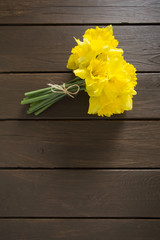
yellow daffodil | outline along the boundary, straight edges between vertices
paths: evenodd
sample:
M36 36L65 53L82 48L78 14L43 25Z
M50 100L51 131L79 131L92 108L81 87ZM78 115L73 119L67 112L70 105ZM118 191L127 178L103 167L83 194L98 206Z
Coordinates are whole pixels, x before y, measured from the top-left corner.
M100 54L102 52L107 52L110 48L114 48L118 45L118 41L114 39L112 26L110 25L109 27L103 28L96 27L96 29L88 29L85 33L83 37L83 41L79 41L81 40L75 38L75 42L76 41L78 45L73 48L71 52L72 52L72 54L69 58L67 66L67 68L74 70L78 68L83 68L87 67L91 60L93 58Z
M136 73L134 66L126 62L123 57L123 50L117 47L118 43L113 34L113 29L111 25L104 28L97 27L94 29L87 29L83 36L83 42L75 38L77 45L72 49L71 54L68 60L67 68L72 69L76 77L76 78L66 83L60 85L48 83L49 87L42 89L25 93L25 97L21 103L24 104L30 104L30 107L27 113L33 113L37 116L39 114L66 95L67 95L73 98L78 92L83 90L87 92L89 96L89 105L88 114L98 114L98 116L107 116L109 117L113 114L118 114L122 113L126 110L132 110L132 99L136 92L134 88L137 82Z
M124 50L117 48L118 41L114 39L112 26L109 26L105 28L88 29L83 36L83 41L75 39L78 45L72 49L72 54L69 59L67 67L73 70L74 74L82 79L85 79L86 89L87 92L90 97L89 102L89 107L88 114L97 114L100 116L110 116L115 113L116 114L122 113L126 110L132 110L132 99L136 92L134 88L137 82L136 73L136 69L130 64L125 61L122 55Z

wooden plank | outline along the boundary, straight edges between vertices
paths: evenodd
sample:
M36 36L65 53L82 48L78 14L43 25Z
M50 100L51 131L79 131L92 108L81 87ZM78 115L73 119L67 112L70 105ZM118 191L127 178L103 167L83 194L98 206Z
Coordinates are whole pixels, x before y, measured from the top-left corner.
M45 71L66 71L66 66L70 52L75 43L73 37L74 36L81 39L85 30L92 26L24 26L1 26L0 31L0 50L1 54L0 59L0 71L2 72L19 71L17 72L38 71L42 72ZM159 71L160 55L159 39L160 35L160 30L159 26L115 26L114 31L115 37L120 41L119 47L124 48L124 55L126 60L135 65L138 71Z
M29 219L31 220L18 219L12 220L6 219L4 220L0 220L0 230L2 239L5 240L11 239L14 240L21 239L26 240L31 239L46 240L52 240L54 235L54 240L76 240L92 240L101 239L113 240L117 240L117 235L119 240L129 239L130 240L160 240L160 220L128 220L122 219L116 220L96 219L55 219Z
M0 74L0 105L1 113L0 118L3 119L17 119L56 119L60 118L62 119L67 118L78 119L91 119L100 118L95 115L87 115L88 105L88 95L85 93L79 93L77 97L73 99L66 97L65 98L37 117L33 115L27 115L26 112L28 106L19 105L24 96L24 92L40 88L44 88L48 82L53 81L59 83L66 82L74 78L74 75L69 73L57 73L55 74ZM122 119L138 119L147 118L145 119L153 118L157 119L160 118L160 78L160 74L151 74L147 73L145 74L138 74L138 84L136 88L138 94L134 97L134 101L133 110L120 115L115 115L109 119L115 118ZM3 103L5 98L5 104Z
M35 168L90 168L156 168L156 167L160 168L160 129L158 121L148 121L144 122L134 121L105 121L100 121L27 121L1 122L0 127L0 151L1 155L0 159L0 167L7 167L11 168L20 167L24 168L28 167Z
M148 217L160 217L160 170L113 170L75 170L45 170L0 170L0 200L1 204L0 213L0 217L73 217Z
M79 3L76 1L58 1L58 2L49 0L44 2L45 1L27 1L27 4L24 0L19 3L19 1L11 1L1 0L0 5L0 24L25 24L23 23L32 24L64 24L68 23L81 24L119 23L160 23L160 9L157 1L147 2L149 1L141 1L134 3L131 1L92 1L92 5L90 1L82 1Z
M5 0L1 0L0 4L1 10L12 10L21 9L27 9L39 7L40 11L42 7L51 7L49 8L56 7L82 7L80 6L87 7L98 7L102 6L103 7L107 6L114 7L112 6L119 7L148 7L152 6L152 7L156 6L158 7L160 5L158 0L135 0L137 1L131 0L120 0L122 1L116 0L101 0L97 1L89 0L70 0L68 1L64 0L58 1L60 0L53 0L55 1L50 0L46 0L44 4L44 1L42 0L36 0L33 2L30 0L26 1L28 2L23 1L19 2L19 0L15 0L13 3L11 0L7 0L7 3Z

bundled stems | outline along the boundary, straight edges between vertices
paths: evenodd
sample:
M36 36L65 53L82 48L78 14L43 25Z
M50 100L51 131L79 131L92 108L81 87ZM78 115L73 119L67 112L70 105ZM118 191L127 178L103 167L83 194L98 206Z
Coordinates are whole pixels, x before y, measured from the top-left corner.
M49 87L29 92L24 93L25 97L21 102L21 104L30 104L30 106L27 112L27 114L29 114L33 113L36 115L38 115L45 110L65 96L68 94L64 91L59 91L59 90L55 88L54 91L54 93L52 87ZM77 90L77 84L79 87L79 91L85 90L85 81L82 79L78 77L76 77L76 78L66 83L65 86L66 90L69 86L70 87L69 92L74 94ZM64 86L62 85L58 85L62 87Z

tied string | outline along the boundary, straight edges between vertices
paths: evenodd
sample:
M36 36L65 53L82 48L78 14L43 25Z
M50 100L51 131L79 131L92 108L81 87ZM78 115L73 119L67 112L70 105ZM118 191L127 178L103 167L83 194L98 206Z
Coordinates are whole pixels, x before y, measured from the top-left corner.
M80 86L78 84L74 84L68 87L65 86L65 83L61 84L63 85L54 84L48 83L50 84L46 84L51 87L51 91L54 93L64 93L68 95L73 98L75 97L72 95L76 95L80 90ZM73 91L75 92L69 91L70 88L70 90L75 87L76 87L77 87L77 90Z

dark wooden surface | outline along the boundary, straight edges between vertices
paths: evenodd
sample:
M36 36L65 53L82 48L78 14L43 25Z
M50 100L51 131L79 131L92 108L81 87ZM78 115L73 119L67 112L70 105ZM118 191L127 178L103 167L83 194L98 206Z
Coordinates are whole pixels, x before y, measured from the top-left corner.
M158 121L112 121L102 120L90 121L69 121L63 120L65 121L27 121L1 122L0 130L1 134L0 139L0 146L1 158L0 167L7 168L15 167L30 168L83 168L131 168L129 167L138 168L160 168L160 153L159 149L160 143L160 129Z
M43 239L52 240L60 240L58 239L67 240L86 240L90 239L94 240L101 239L106 240L107 235L107 240L120 239L139 240L152 240L150 239L159 240L160 238L160 234L159 230L160 226L160 220L141 220L121 219L117 220L113 219L78 219L33 219L28 220L24 219L18 220L20 219L12 220L6 219L4 220L0 220L1 230L1 236L3 236L3 240L7 240L10 239L14 240L21 239L25 240L32 239L45 240Z
M4 170L0 171L0 180L1 206L0 213L1 217L63 217L138 217L160 217L160 170L108 170L66 170Z
M0 119L37 119L34 115L26 115L26 106L22 107L19 103L24 96L24 92L36 89L38 85L40 89L41 88L46 87L48 82L53 81L57 83L67 82L75 76L71 73L67 73L37 74L0 74L0 106L1 112ZM121 115L115 115L109 119L159 119L160 115L160 73L137 73L138 80L138 84L136 88L137 94L134 98L134 107L132 111L128 111ZM77 119L99 119L99 117L92 115L87 115L88 105L88 95L84 92L82 92L74 99L67 97L60 101L41 115L39 115L38 119ZM6 103L4 106L4 98ZM10 93L12 88L12 95Z
M86 29L94 25L80 26L69 26L59 25L57 26L1 26L0 31L0 50L1 54L0 71L3 72L25 72L29 71L46 72L50 71L55 72L67 71L66 66L69 55L72 48L75 44L73 37L74 36L81 39L83 34ZM160 29L159 25L151 26L140 26L142 25L130 26L115 26L114 31L115 37L120 41L119 47L123 48L125 59L135 65L138 71L159 71L160 67L160 47L159 43Z
M137 1L111 1L113 0L108 1L104 0L98 1L94 0L72 1L60 0L55 1L49 0L28 0L27 2L23 1L21 2L18 0L13 1L11 0L1 0L0 5L0 23L25 24L23 23L31 24L35 23L48 24L58 24L56 23L68 24L72 23L75 24L94 23L98 24L105 23L145 23L159 23L160 21L159 17L160 13L160 9L158 7L160 4L158 0L153 1L147 1L141 0Z
M0 140L0 240L48 240L52 239L61 240L160 240L160 91L160 2L156 0L101 0L97 1L89 0L48 0L22 1L0 0ZM119 39L119 46L123 48L125 59L137 67L138 84L136 88L138 93L134 98L134 109L127 113L109 118L99 118L95 116L87 115L88 97L86 93L80 93L74 100L67 97L38 117L26 115L26 107L19 105L24 92L43 87L50 81L65 82L73 78L73 74L66 69L67 60L71 49L75 44L72 36L80 38L88 27L102 26L113 24L115 37Z

